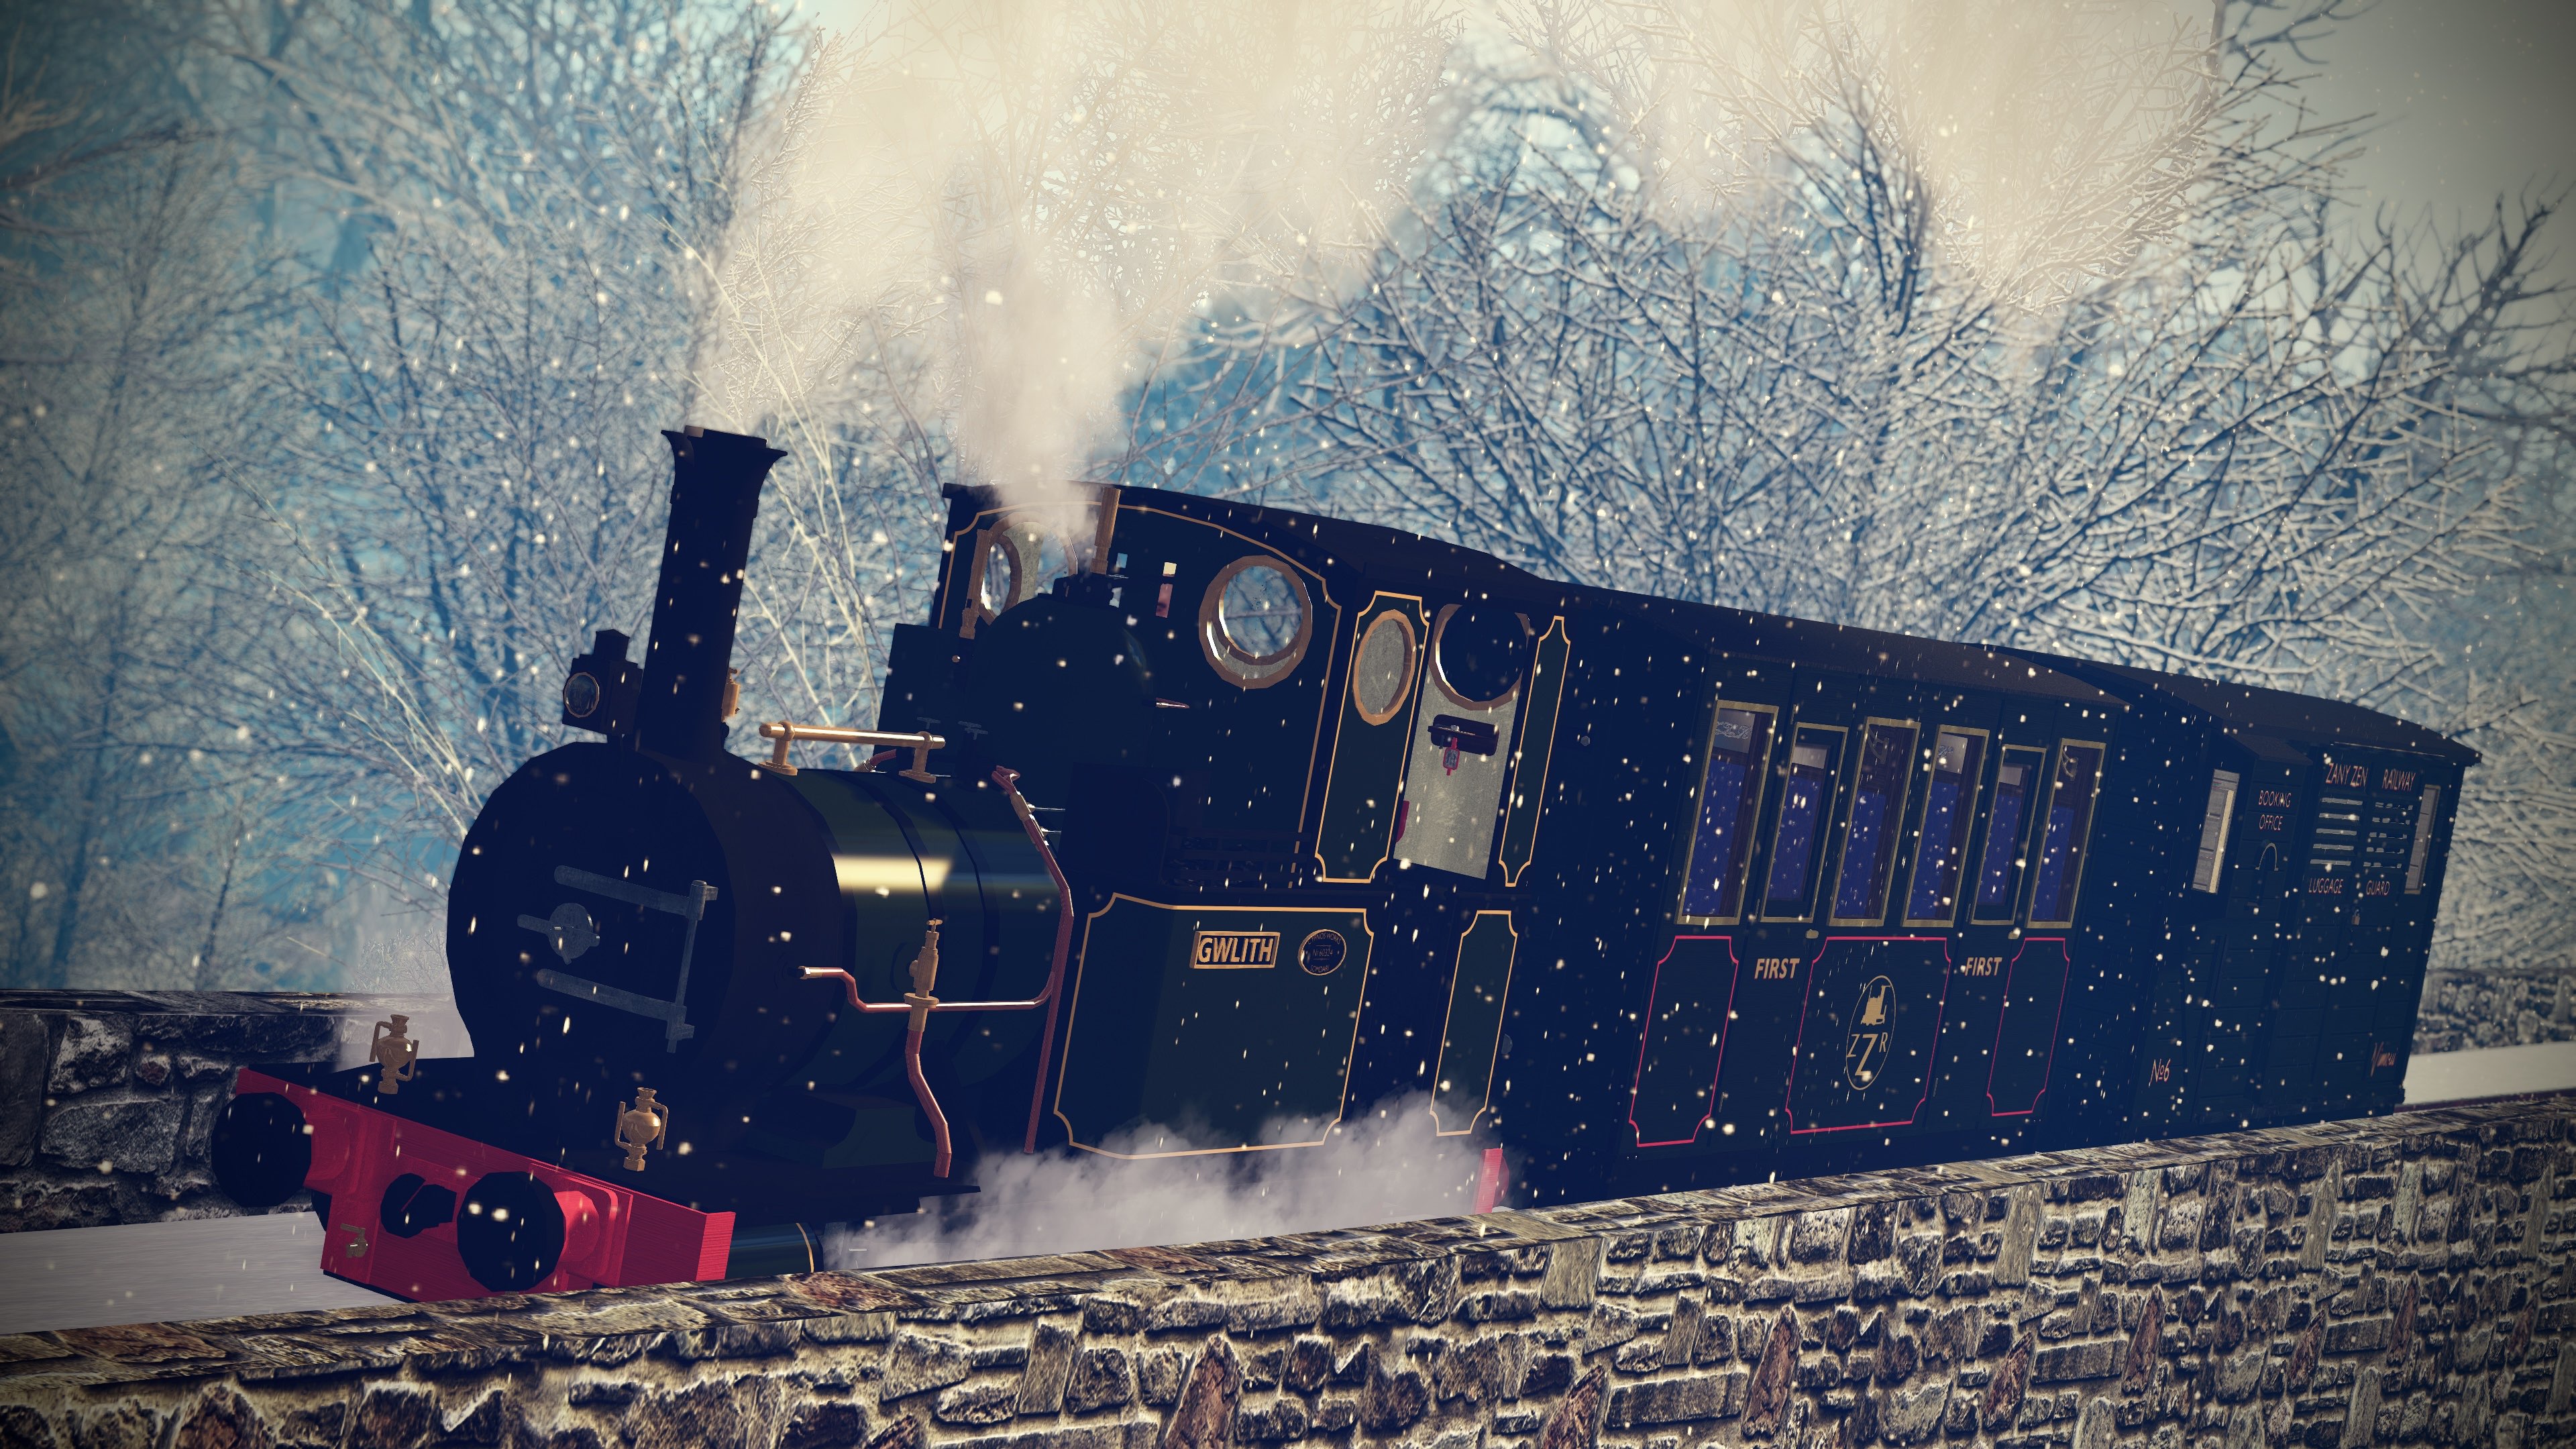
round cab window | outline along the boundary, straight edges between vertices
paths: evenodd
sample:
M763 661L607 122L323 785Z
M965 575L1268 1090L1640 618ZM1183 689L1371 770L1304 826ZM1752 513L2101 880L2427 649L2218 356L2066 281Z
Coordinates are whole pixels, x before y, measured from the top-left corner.
M1020 573L1016 550L1010 546L1004 534L998 529L987 535L978 585L978 600L987 616L997 616L1019 601Z
M1438 616L1433 649L1433 675L1445 695L1462 707L1481 710L1498 708L1515 694L1526 668L1529 643L1529 627L1517 612L1496 604L1447 605Z
M996 617L1022 602L1048 591L1056 580L1070 572L1070 555L1061 539L1025 518L997 523L982 534L982 560L975 573L976 601L985 617Z
M1256 688L1279 682L1295 670L1307 647L1311 630L1311 603L1305 586L1285 564L1269 556L1252 556L1229 564L1211 581L1200 608L1200 635L1204 653L1218 672L1241 687Z
M1401 612L1390 611L1377 616L1365 630L1354 659L1350 683L1353 706L1369 725L1383 725L1393 719L1408 697L1414 672L1416 645L1413 622Z

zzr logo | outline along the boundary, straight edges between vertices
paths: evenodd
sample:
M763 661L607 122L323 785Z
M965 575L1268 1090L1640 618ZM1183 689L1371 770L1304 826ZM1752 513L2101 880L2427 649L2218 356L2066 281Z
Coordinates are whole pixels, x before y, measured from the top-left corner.
M1890 1051L1893 981L1881 974L1864 984L1855 1005L1845 1051L1845 1074L1847 1083L1855 1090L1868 1089L1884 1071Z

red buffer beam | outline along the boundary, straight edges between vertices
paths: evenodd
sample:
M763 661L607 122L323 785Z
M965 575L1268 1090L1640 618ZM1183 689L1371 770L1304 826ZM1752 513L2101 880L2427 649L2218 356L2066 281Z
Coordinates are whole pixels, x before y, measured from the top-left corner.
M736 1215L700 1212L637 1190L505 1151L246 1069L236 1085L237 1109L262 1093L276 1100L231 1115L247 1128L254 1120L279 1137L301 1136L311 1148L301 1182L327 1210L324 1272L413 1302L465 1298L506 1291L560 1292L724 1277ZM282 1153L289 1165L302 1154Z

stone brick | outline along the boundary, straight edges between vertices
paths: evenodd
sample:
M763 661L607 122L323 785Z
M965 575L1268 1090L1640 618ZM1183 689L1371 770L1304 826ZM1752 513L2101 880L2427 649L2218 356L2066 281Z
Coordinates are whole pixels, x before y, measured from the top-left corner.
M946 1441L942 1449L1152 1449L1156 1442L1155 1425L1140 1421L1116 1421L1043 1430L1021 1430L1006 1434ZM885 1433L867 1449L914 1449L921 1439L899 1444L884 1444Z
M624 1430L626 1441L636 1449L687 1449L691 1446L748 1442L758 1434L759 1415L731 1381L701 1382L670 1393L648 1395L638 1399L626 1417Z
M1138 1356L1136 1367L1138 1397L1146 1404L1157 1407L1168 1407L1177 1401L1187 1360L1182 1350L1170 1347L1149 1349Z
M1848 1261L1855 1265L1874 1263L1890 1256L1894 1251L1897 1204L1885 1202L1863 1204L1854 1210L1846 1254Z
M2365 1367L2358 1374L2351 1391L2339 1440L2340 1449L2358 1449L2373 1442L2382 1399L2380 1370Z
M1663 1367L1661 1341L1654 1338L1626 1343L1615 1350L1612 1359L1615 1368L1621 1375L1640 1375L1653 1372Z
M2388 1346L2391 1320L2382 1316L2334 1322L2327 1327L2322 1350L2329 1355L2379 1350Z
M1940 1264L1942 1238L1933 1234L1915 1234L1900 1238L1897 1244L1896 1255L1905 1290L1918 1295L1928 1292Z
M221 1081L226 1087L228 1096L232 1077L237 1069L236 1064L221 1057L181 1051L173 1054L173 1079L183 1085L197 1085Z
M1470 1323L1523 1320L1537 1316L1540 1310L1539 1296L1534 1290L1516 1288L1462 1295L1456 1315L1461 1322Z
M1144 1327L1149 1332L1197 1331L1223 1326L1227 1321L1228 1305L1220 1301L1196 1298L1178 1298L1150 1306L1145 1312Z
M1705 1229L1697 1224L1683 1224L1658 1229L1652 1236L1652 1254L1658 1259L1687 1261L1697 1256Z
M1817 1263L1843 1258L1853 1214L1848 1208L1798 1213L1791 1221L1789 1252L1792 1260L1799 1263Z
M1701 1325L1699 1340L1692 1353L1692 1361L1696 1364L1721 1362L1733 1355L1733 1318L1723 1313L1707 1313Z
M1524 1375L1521 1390L1523 1397L1542 1397L1565 1392L1576 1380L1576 1361L1572 1356L1564 1354L1542 1354L1532 1358Z
M28 1162L35 1151L44 1112L49 1061L49 1036L44 1018L34 1012L0 1012L0 1166L16 1166Z
M1239 1409L1233 1423L1233 1438L1235 1443L1266 1443L1286 1441L1303 1437L1311 1426L1310 1416L1304 1404L1294 1398L1281 1398Z
M1462 1398L1474 1403L1495 1403L1507 1396L1510 1364L1506 1360L1504 1343L1491 1339L1476 1339L1442 1356L1433 1374L1434 1397L1441 1402Z
M844 1400L820 1400L803 1403L791 1415L779 1441L779 1449L855 1449L867 1439L868 1422L864 1409L856 1403Z
M1116 1298L1102 1295L1084 1299L1082 1307L1082 1324L1085 1331L1098 1334L1121 1334L1137 1332L1142 1326L1144 1315L1143 1305Z
M1420 1372L1381 1361L1376 1362L1358 1403L1360 1427L1373 1434L1397 1432L1417 1422L1429 1411L1432 1401L1429 1385Z
M2000 1246L1992 1271L1993 1283L2005 1286L2020 1286L2028 1283L2035 1254L2042 1210L2038 1193L2029 1187L2013 1191L2000 1238Z
M2119 1197L2126 1191L2126 1185L2120 1174L2107 1172L2083 1172L2065 1182L2065 1201L2078 1203Z
M1587 1238L1550 1243L1549 1264L1538 1291L1541 1306L1557 1309L1589 1307L1597 1297L1603 1245L1600 1240Z
M996 1384L966 1384L942 1391L935 1403L934 1416L941 1423L981 1425L1003 1422L1013 1416L1016 1397L1016 1386Z
M80 1092L121 1082L127 1077L128 1059L134 1044L133 1019L74 1014L64 1016L46 1087L56 1095Z
M1550 1413L1540 1430L1535 1449L1590 1449L1597 1444L1605 1403L1605 1375L1597 1367L1572 1388Z
M1740 1406L1740 1399L1730 1402L1730 1388L1742 1385L1746 1376L1740 1373L1729 1375L1693 1375L1614 1389L1610 1392L1604 1427L1618 1429L1704 1422L1732 1415Z
M1645 1316L1616 1302L1601 1302L1594 1305L1585 1339L1585 1351L1589 1353L1615 1348L1630 1341L1644 1330Z
M2257 1390L2267 1358L2265 1350L2259 1347L2227 1356L2219 1361L2216 1379L2216 1392L2220 1402L2235 1403L2251 1398Z
M1034 1326L1015 1396L1015 1412L1022 1415L1055 1413L1061 1407L1074 1356L1076 1335L1068 1326L1042 1320Z
M1080 1351L1073 1361L1063 1397L1063 1404L1068 1411L1082 1413L1126 1404L1135 1397L1130 1356L1125 1350L1114 1348L1088 1348Z
M1288 1388L1301 1393L1312 1393L1326 1382L1332 1370L1334 1344L1330 1339L1315 1337L1300 1337L1292 1344L1282 1372L1282 1381Z
M1783 1309L1763 1342L1762 1353L1748 1385L1745 1412L1747 1427L1764 1433L1778 1425L1787 1412L1796 1373L1799 1341L1798 1324L1793 1312Z
M885 1403L958 1383L970 1374L967 1345L953 1340L899 1331L890 1344L883 1374L878 1383L878 1399Z
M1350 1332L1405 1321L1409 1316L1388 1285L1374 1280L1358 1280L1327 1285L1318 1324L1327 1331Z
M157 1173L167 1171L178 1159L179 1136L184 1117L184 1103L169 1096L117 1101L83 1096L63 1103L46 1115L40 1142L43 1155L67 1166L97 1168L101 1162L128 1173Z
M2097 1397L2085 1404L2078 1418L2072 1441L2074 1449L2111 1449L2118 1437L2117 1411L2118 1401L2108 1397Z
M1879 1428L1886 1442L1900 1448L1926 1442L1938 1432L1948 1407L1951 1385L1947 1379L1939 1379L1909 1390L1898 1390L1886 1396L1879 1413Z
M2079 1381L2108 1377L2121 1370L2124 1345L2114 1341L2102 1340L2044 1349L2033 1357L2033 1384L2046 1384Z

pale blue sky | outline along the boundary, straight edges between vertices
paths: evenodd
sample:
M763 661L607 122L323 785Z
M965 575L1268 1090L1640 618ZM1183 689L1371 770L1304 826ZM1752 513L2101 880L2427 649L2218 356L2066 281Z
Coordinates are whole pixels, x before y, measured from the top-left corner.
M2427 208L2446 223L2467 210L2473 220L2487 213L2499 193L2513 194L2529 183L2562 189L2576 182L2576 0L2385 0L2317 49L2322 66L2308 90L2328 114L2376 114L2383 121L2354 166L2354 180L2370 198L2417 211ZM2559 233L2552 276L2576 287L2576 217L2561 217L2550 228Z

